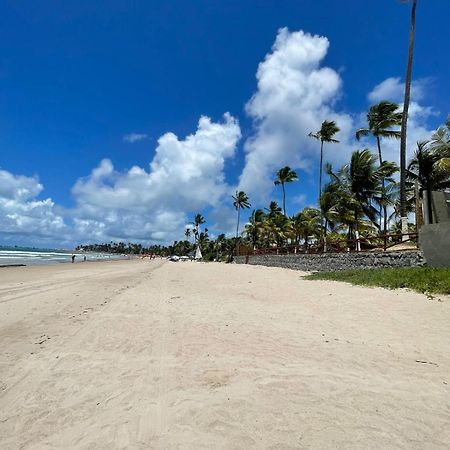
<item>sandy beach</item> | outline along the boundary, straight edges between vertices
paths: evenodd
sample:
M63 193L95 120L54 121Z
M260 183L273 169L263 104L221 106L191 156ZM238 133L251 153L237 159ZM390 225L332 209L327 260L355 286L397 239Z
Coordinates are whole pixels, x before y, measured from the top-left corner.
M398 449L445 449L450 441L450 300L430 300L422 295L409 292L362 288L339 283L303 280L300 272L252 266L135 260L40 267L5 268L0 270L0 449Z

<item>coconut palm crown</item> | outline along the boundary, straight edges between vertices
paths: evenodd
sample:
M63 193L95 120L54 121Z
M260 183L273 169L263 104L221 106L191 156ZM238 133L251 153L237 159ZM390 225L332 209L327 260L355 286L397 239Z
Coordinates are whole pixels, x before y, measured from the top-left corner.
M277 172L277 178L274 182L275 186L280 185L282 186L283 196L283 211L284 215L286 215L285 192L285 185L286 183L290 183L298 180L299 179L295 171L290 168L289 166L286 166L282 168Z
M236 191L236 195L231 197L234 199L233 205L237 211L237 221L236 234L236 238L238 238L239 234L240 211L242 209L246 209L250 208L251 204L247 195L244 191Z
M322 183L323 161L323 146L324 142L331 143L339 143L339 140L334 139L334 135L340 131L340 129L337 125L335 121L328 121L323 121L320 129L315 133L311 132L307 135L310 137L319 140L321 144L320 155L319 180L319 203L322 189Z
M382 101L377 104L371 106L367 115L368 128L361 128L356 131L355 136L358 141L364 136L371 134L376 138L380 165L383 161L380 142L381 138L389 138L400 139L400 130L393 130L392 127L396 127L401 125L403 113L398 111L398 104L387 101Z

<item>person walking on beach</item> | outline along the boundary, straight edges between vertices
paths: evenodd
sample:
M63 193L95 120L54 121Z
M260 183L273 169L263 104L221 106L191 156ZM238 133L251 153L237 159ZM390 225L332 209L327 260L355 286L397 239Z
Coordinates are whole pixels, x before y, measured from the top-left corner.
M74 253L71 257L71 262L74 263L76 255L75 257Z

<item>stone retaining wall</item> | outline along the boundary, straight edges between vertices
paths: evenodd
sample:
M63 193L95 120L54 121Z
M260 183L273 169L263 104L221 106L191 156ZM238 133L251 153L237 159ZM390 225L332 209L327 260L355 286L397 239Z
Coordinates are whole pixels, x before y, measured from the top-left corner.
M237 264L245 264L248 257L248 264L257 265L280 267L304 271L336 271L349 269L370 268L382 268L403 267L422 266L426 263L424 257L421 251L406 251L402 252L370 253L369 252L351 253L307 254L273 255L261 255L239 256L234 259Z

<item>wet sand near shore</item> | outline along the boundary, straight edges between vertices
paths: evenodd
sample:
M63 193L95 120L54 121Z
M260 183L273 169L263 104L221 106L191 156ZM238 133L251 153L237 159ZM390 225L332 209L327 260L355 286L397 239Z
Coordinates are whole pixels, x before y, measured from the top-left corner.
M343 283L303 280L300 272L255 266L136 260L0 269L0 449L266 449L445 449L450 441L450 299L431 300L417 293L351 286Z

